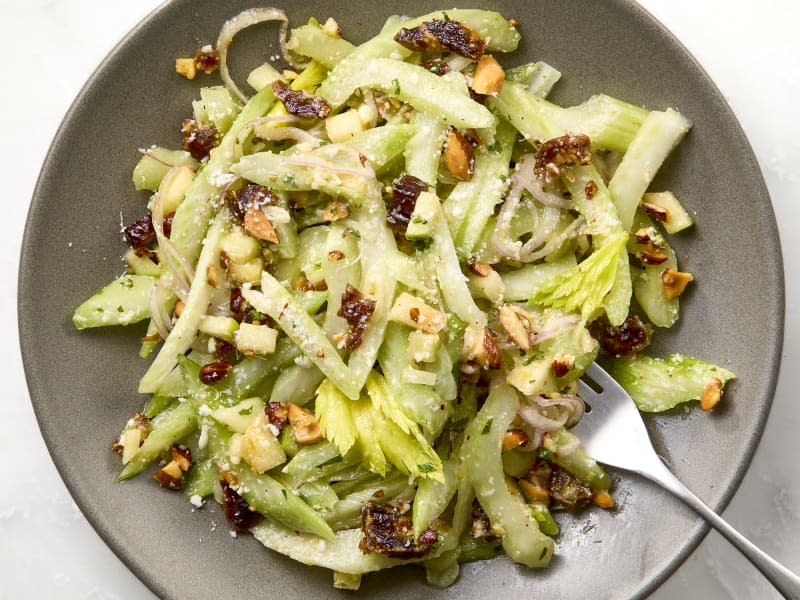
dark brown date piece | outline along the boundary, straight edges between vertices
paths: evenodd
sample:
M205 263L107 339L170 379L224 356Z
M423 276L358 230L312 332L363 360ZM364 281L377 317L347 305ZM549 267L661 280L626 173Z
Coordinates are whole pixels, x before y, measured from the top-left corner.
M265 408L265 413L267 416L270 424L277 428L280 433L288 422L288 407L285 403L279 402L269 402Z
M229 363L222 361L217 361L205 365L200 369L199 378L202 383L206 385L213 385L223 380L229 373L231 369L231 365Z
M364 298L360 291L348 283L345 291L342 295L341 307L337 313L337 315L345 319L350 327L350 329L345 338L345 349L352 350L358 347L361 343L364 331L366 330L367 322L373 313L376 305L375 301Z
M428 185L418 178L411 175L404 175L395 181L392 188L392 200L388 208L386 221L392 229L401 234L405 234L413 212L415 208L417 199L422 192L428 190Z
M304 91L300 90L293 90L281 80L275 80L272 85L275 94L283 103L289 113L302 118L317 118L321 119L327 117L330 112L330 106L325 99L311 95Z
M590 327L590 332L598 341L603 350L616 357L629 356L646 348L650 342L648 332L644 324L638 316L632 314L619 326L612 326L605 316L594 321Z
M421 536L419 542L415 542L414 538L412 520L407 516L401 515L399 510L393 506L373 502L369 502L362 507L362 529L364 536L361 540L359 546L363 552L374 552L384 554L393 558L405 559L420 558L428 554L438 539L434 531L433 535L426 533Z
M277 197L269 187L258 184L251 183L238 190L227 192L225 199L230 209L239 220L243 221L248 210L252 208L257 208L277 201Z
M196 159L201 161L205 159L209 156L211 150L218 145L220 138L219 132L214 125L210 125L203 127L199 127L198 123L193 119L184 119L182 123L181 130L183 144L183 148L191 154Z
M223 493L223 510L228 521L233 530L237 532L243 532L247 531L261 521L262 517L258 512L252 511L247 503L230 484L223 480L220 481Z
M422 24L411 29L401 28L395 36L395 41L407 48L425 54L437 54L448 50L476 61L484 53L486 41L467 25L457 21L436 19Z
M146 214L123 229L123 235L128 244L133 248L137 255L141 256L146 254L146 248L155 238L155 231L153 226L151 214Z

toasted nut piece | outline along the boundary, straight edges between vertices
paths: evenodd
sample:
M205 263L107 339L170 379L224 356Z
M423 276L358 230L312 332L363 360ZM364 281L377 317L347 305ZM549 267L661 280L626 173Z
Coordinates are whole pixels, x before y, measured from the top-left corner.
M308 445L316 443L322 440L322 434L318 420L308 411L292 403L288 404L288 418L291 425L293 433L298 442L303 445Z
M328 260L332 262L336 262L341 260L345 258L345 254L340 250L333 250L328 253Z
M452 176L462 181L467 181L471 180L474 170L474 151L471 145L465 136L455 129L451 129L448 133L444 155L445 165Z
M206 275L207 281L214 289L219 288L221 278L220 273L218 267L214 263L210 263L207 268Z
M178 300L175 305L174 312L175 317L180 317L185 307L184 301Z
M278 244L279 240L272 224L262 210L256 207L251 207L245 212L244 221L244 227L245 231L256 238L276 244Z
M510 304L505 304L500 308L499 315L499 321L514 343L521 349L527 352L531 349L530 328L530 323L526 319L522 319L513 308Z
M324 220L334 222L346 218L350 213L350 208L347 202L339 200L330 200L322 210L321 215Z
M190 80L194 79L196 75L196 67L194 58L178 58L175 62L175 71L179 74Z
M503 363L503 359L498 349L494 339L496 335L494 331L487 327L482 328L471 325L465 329L462 341L462 352L465 361L477 361L484 369L499 369Z
M574 366L575 358L571 355L567 355L565 356L561 356L553 360L550 365L550 369L556 377L562 377L568 373Z
M173 446L171 452L172 460L161 469L154 474L154 478L163 486L175 490L181 489L182 474L190 468L192 463L191 453L186 447Z
M519 479L517 482L520 488L528 499L532 502L537 502L545 504L549 504L550 500L550 495L547 489L530 482L525 479Z
M188 448L180 446L173 446L171 450L171 460L177 464L181 471L186 472L192 466L192 459L191 452Z
M682 294L689 282L693 281L692 273L676 271L670 268L666 268L661 277L665 296L671 300L677 298Z
M321 27L322 31L328 35L334 37L341 37L342 33L341 29L339 25L331 16L326 21Z
M502 440L502 451L506 452L519 446L523 445L528 442L528 437L526 433L519 429L513 429L506 432Z
M713 377L706 386L700 399L700 408L705 411L710 411L717 405L721 398L723 382L719 379Z
M498 93L502 87L505 76L503 69L494 57L489 55L483 54L479 60L470 85L471 89L478 94L485 95L494 95Z
M640 206L644 212L652 218L657 220L661 222L666 222L669 218L669 212L666 208L658 206L654 204L643 202Z
M594 495L592 500L595 505L599 507L609 509L614 507L614 503L613 499L608 491L603 490L603 491L598 492Z
M433 308L418 298L406 292L404 292L399 295L390 311L389 319L393 321L398 322L427 333L438 333L446 326L447 318L445 314Z
M472 262L469 265L470 271L477 275L483 277L488 277L493 270L491 266L488 263Z

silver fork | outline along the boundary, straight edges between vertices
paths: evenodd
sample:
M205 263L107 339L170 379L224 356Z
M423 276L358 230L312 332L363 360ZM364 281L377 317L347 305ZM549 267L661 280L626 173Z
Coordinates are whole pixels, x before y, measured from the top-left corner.
M637 473L662 486L694 510L734 545L774 586L784 597L793 600L800 600L800 578L758 548L713 511L682 484L667 468L655 452L639 412L630 396L601 366L592 363L585 373L601 389L599 393L583 380L579 380L579 395L591 406L591 414L581 420L573 430L580 439L586 452L598 461L608 465Z

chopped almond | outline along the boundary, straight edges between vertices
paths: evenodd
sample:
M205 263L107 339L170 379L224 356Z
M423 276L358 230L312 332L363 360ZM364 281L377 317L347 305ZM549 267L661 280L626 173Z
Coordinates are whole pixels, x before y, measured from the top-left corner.
M324 220L334 222L346 218L350 213L349 205L345 201L337 200L330 200L322 210L321 215Z
M207 281L214 289L219 288L221 278L218 267L214 264L210 263L207 268L206 275Z
M312 413L291 402L288 406L288 418L292 427L292 431L299 444L308 445L321 441L323 437L321 431L319 422Z
M184 301L178 300L175 305L174 312L175 317L180 317L185 307Z
M448 133L444 155L445 165L452 176L462 181L467 181L471 180L474 170L474 164L475 160L472 146L465 136L455 129L451 129Z
M503 358L498 349L495 341L496 333L488 327L481 328L476 326L468 326L465 330L462 342L462 352L465 361L475 361L480 364L483 368L491 370L500 368L503 363Z
M183 474L190 468L192 463L191 454L188 449L176 446L172 447L172 460L159 470L155 472L153 477L163 486L178 491L181 487Z
M487 263L475 262L470 262L469 267L470 271L477 275L481 277L488 277L493 270L491 266Z
M573 355L566 355L565 356L561 356L553 360L550 365L550 369L556 377L564 377L574 366L575 360Z
M339 38L343 34L340 27L336 20L331 17L329 17L326 21L321 27L321 30L331 37Z
M700 399L700 408L705 411L710 411L717 405L721 398L723 384L721 380L713 377L706 386Z
M402 292L397 298L390 311L389 318L390 320L404 324L426 333L437 333L443 329L447 322L447 318L445 314L433 308L418 298L406 292Z
M194 79L197 71L194 58L178 58L175 62L175 71L179 74L190 80Z
M693 281L692 273L676 271L670 268L666 268L661 277L665 296L671 300L677 298L682 294L689 282Z
M499 315L499 319L500 323L514 343L521 349L527 352L531 348L530 329L530 323L526 320L521 318L511 305L505 304L500 308Z
M669 212L666 208L649 203L643 202L640 206L645 213L651 217L661 222L666 222L669 218Z
M530 482L525 479L519 479L517 482L520 488L528 499L532 502L537 502L545 504L549 504L550 499L550 495L547 489Z
M278 244L279 240L272 224L262 210L256 207L251 207L245 212L244 219L244 227L245 231L256 238L276 244Z
M609 509L614 507L614 503L613 499L608 491L603 490L603 491L598 492L594 495L592 500L595 505L599 507Z
M494 57L484 54L479 60L470 85L471 89L475 92L482 95L494 95L498 93L502 87L505 76L503 69Z
M506 452L524 444L528 442L528 437L526 433L519 429L513 429L506 432L502 440L502 451Z

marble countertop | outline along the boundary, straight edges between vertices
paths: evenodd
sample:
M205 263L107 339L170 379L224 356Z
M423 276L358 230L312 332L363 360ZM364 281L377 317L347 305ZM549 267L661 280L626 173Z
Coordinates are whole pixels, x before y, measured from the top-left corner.
M0 490L0 598L149 599L154 597L109 550L81 515L57 474L44 445L30 405L18 350L16 316L16 277L20 243L29 200L43 157L62 117L87 77L118 40L160 2L156 0L110 2L103 0L0 0L0 37L5 65L0 112L4 117L0 164L4 186L5 235L0 236L0 270L10 283L0 288L0 317L9 337L0 351L0 367L7 389L0 407ZM794 0L640 0L641 4L663 22L699 60L723 92L744 127L760 163L771 194L781 234L787 287L786 328L782 370L767 428L748 473L724 516L741 532L796 572L800 572L800 470L798 466L800 413L795 391L800 388L800 315L798 308L800 276L800 209L798 205L800 138L800 69L796 66L800 51L800 9ZM680 597L685 600L764 599L780 597L740 555L713 531L678 571L651 597L659 600Z

